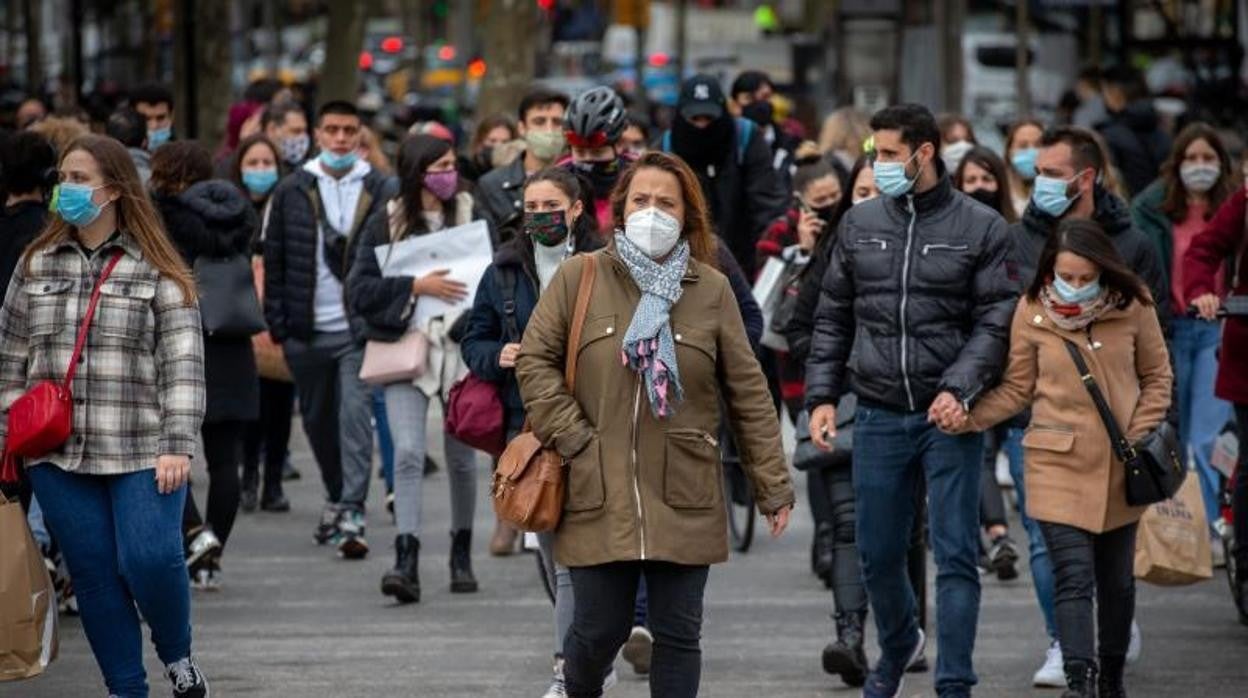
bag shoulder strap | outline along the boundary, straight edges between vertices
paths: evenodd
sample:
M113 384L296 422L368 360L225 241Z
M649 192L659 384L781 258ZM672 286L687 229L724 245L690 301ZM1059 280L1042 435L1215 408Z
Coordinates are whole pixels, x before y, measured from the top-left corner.
M499 291L502 298L502 306L504 322L504 330L508 341L514 342L519 341L521 335L519 331L516 319L516 293L517 275L510 267L496 267Z
M1124 463L1128 462L1134 457L1133 450L1120 428L1103 394L1076 344L1068 339L1063 339L1066 348L1075 364L1084 385L1090 395L1105 426L1116 456Z
M569 392L574 392L576 373L576 355L583 329L596 274L596 256L591 253L583 255L584 261L571 328L565 353L565 379Z
M94 286L85 315L80 325L74 349L72 353L64 382L66 390L70 390L76 371L79 359L86 343L90 326L100 297L102 285L111 274L124 254L123 250L117 249L104 267Z

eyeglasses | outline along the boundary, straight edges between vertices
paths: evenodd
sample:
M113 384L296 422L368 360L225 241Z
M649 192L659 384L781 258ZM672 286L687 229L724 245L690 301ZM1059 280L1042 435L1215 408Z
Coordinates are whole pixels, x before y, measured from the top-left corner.
M597 131L587 137L584 137L572 130L565 130L565 138L569 145L580 148L600 148L609 145L608 136L604 131Z

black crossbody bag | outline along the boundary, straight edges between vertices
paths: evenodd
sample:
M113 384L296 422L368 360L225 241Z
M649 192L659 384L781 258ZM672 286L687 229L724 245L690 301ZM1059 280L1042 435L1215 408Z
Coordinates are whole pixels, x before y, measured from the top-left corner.
M1182 464L1177 436L1172 425L1164 419L1158 426L1134 444L1130 444L1121 430L1104 396L1075 343L1064 339L1067 350L1072 358L1106 428L1115 454L1126 468L1126 501L1133 506L1145 506L1171 498L1181 486L1187 471Z

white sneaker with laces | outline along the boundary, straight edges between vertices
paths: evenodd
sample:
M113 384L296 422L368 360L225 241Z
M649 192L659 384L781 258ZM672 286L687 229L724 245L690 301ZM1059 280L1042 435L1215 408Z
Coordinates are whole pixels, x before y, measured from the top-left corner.
M567 692L563 673L564 659L557 659L554 665L552 681L551 685L543 695L542 698L567 698Z
M1140 628L1134 618L1131 625L1130 640L1125 660L1128 665L1134 665L1139 661L1141 653L1142 639Z
M1046 651L1046 659L1041 668L1034 674L1032 686L1046 688L1066 688L1066 679L1063 662L1063 657L1059 642L1053 641Z

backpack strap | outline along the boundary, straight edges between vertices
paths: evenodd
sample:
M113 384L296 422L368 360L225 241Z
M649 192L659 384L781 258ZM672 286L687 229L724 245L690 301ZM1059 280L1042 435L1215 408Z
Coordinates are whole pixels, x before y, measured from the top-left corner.
M512 268L506 267L496 267L499 291L502 298L505 340L512 342L519 342L521 337L516 319L516 292L517 276Z
M737 165L740 166L744 163L749 144L756 128L755 122L751 120L742 118L735 119L737 129L736 158Z
M663 133L661 141L661 150L666 153L672 153L671 142L671 130L669 129Z

